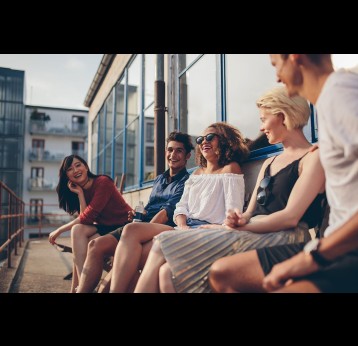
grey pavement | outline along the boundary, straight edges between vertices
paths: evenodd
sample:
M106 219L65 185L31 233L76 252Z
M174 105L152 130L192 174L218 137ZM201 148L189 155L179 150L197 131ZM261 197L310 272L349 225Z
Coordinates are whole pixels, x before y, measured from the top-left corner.
M0 293L66 293L70 291L71 284L71 280L64 280L65 276L72 272L72 254L60 252L48 242L47 237L43 238L26 241L24 246L20 248L18 256L12 256L12 268L7 268L4 265L0 270ZM58 240L61 244L70 245L70 238L61 237Z

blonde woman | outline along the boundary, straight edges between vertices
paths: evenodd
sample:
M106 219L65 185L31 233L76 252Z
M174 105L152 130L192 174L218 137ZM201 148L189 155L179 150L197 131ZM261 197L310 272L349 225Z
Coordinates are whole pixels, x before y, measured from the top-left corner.
M216 229L200 229L185 233L181 231L164 233L155 238L155 243L134 292L211 292L208 282L209 268L214 261L225 256L269 245L303 242L310 240L309 228L314 227L317 223L325 180L324 173L319 160L318 150L314 149L304 136L302 129L307 122L310 114L310 110L306 100L298 96L290 99L284 86L269 91L257 101L262 124L260 130L265 133L270 144L283 143L283 154L266 160L261 169L247 210L244 214L239 208L228 208L225 228L214 226Z

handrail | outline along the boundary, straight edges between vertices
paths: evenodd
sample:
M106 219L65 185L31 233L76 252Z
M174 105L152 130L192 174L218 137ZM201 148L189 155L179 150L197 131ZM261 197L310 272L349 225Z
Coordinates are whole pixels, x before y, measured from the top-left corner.
M17 246L22 247L22 242L24 241L24 237L23 233L24 229L24 211L25 203L4 183L0 181L0 230L7 230L7 239L4 243L0 245L0 253L4 251L7 247L7 258L8 268L12 267L11 266L11 260L12 250L14 250L14 255L17 255Z

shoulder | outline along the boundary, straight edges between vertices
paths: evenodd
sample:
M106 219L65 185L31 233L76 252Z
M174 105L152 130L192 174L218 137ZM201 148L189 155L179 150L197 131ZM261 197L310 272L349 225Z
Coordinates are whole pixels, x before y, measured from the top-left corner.
M103 185L108 186L114 186L114 183L112 179L107 176L103 175L99 176L95 179L96 184L99 184L103 186Z
M229 173L242 174L242 171L240 165L236 162L231 162L223 167L222 172L223 173Z
M204 174L204 171L202 167L200 167L196 169L191 175L191 176Z

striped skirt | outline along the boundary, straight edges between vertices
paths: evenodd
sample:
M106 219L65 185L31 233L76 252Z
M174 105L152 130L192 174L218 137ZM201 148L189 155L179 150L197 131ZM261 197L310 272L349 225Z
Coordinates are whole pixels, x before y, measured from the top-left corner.
M205 229L183 230L175 230L159 234L154 239L160 243L160 246L166 260L171 269L173 276L173 283L178 293L207 293L211 291L208 281L208 273L211 266L217 259L254 249L271 246L309 241L311 237L306 223L300 223L296 228L269 233L255 233L247 231L241 231L222 229Z

